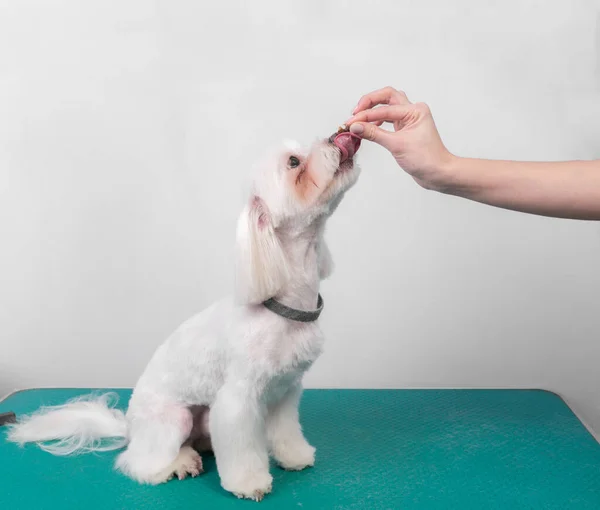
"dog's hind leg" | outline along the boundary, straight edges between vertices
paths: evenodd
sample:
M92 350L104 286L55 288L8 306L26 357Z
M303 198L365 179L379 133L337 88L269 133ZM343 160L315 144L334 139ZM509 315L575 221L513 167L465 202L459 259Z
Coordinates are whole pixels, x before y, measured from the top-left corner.
M189 475L195 477L203 472L202 459L195 449L190 446L182 446L174 461L163 470L155 475L150 479L149 483L156 484L165 482L176 476L181 481Z
M192 414L188 408L178 403L163 401L159 403L152 399L152 402L145 402L142 408L141 401L130 407L127 417L129 421L130 441L126 450L117 458L116 467L130 477L142 483L155 484L164 482L175 476L182 479L189 475L196 476L202 472L202 463L201 458L195 450L189 446L182 446L189 436L193 425L193 419Z

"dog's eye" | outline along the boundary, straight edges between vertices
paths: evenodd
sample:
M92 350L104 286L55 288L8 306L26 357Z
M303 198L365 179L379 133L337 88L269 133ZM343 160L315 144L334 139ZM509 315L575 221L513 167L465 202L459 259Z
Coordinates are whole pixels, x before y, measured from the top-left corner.
M291 156L288 163L290 167L291 168L295 168L299 166L300 164L300 160L295 156Z

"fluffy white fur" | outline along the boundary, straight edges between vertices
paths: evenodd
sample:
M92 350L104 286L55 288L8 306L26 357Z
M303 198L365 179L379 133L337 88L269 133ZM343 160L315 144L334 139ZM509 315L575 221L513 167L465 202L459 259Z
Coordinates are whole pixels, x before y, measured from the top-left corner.
M268 218L268 213L265 206L260 198L255 198L252 203L245 207L238 221L237 238L236 282L237 286L236 293L239 301L251 304L257 304L277 294L288 281L290 277L289 270L285 255L271 223Z
M84 453L92 451L107 451L121 448L127 444L127 425L124 413L112 407L118 400L116 394L107 393L99 396L92 395L84 396L72 400L65 405L43 408L32 417L21 417L19 426L12 427L9 436L11 440L20 443L31 441L32 436L39 442L41 448L55 455L67 455Z
M357 180L359 171L350 160L340 164L339 150L326 141L319 141L307 152L293 142L272 153L258 165L250 197L240 217L237 236L236 296L216 303L184 323L158 348L134 389L126 415L112 407L109 395L79 399L58 407L42 409L11 427L9 438L17 443L38 442L51 453L60 455L128 447L117 457L116 468L141 483L161 483L173 477L197 476L202 470L202 460L194 448L213 447L222 487L238 496L258 500L271 491L272 478L269 472L269 453L285 469L299 470L314 464L316 451L305 439L299 422L298 405L302 391L301 381L304 373L322 352L323 338L318 322L302 323L287 320L269 311L259 303L271 296L294 308L311 310L316 307L320 280L330 274L332 267L331 257L323 239L325 222L338 205L343 195Z

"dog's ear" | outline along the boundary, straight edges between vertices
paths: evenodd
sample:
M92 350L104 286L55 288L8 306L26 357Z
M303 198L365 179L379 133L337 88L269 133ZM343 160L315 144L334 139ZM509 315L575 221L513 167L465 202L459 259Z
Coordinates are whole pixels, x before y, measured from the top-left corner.
M334 267L333 261L327 244L323 238L321 238L319 243L317 246L318 268L319 274L319 278L323 280L327 278L332 274Z
M289 280L289 272L287 260L275 231L269 211L263 200L255 196L244 209L238 220L236 247L236 296L239 303L258 304L276 295Z

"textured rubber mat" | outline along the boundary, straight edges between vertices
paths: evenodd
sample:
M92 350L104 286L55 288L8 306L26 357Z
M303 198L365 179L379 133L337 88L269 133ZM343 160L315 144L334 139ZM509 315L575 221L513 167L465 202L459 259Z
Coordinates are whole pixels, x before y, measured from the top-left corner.
M213 458L205 458L206 475L193 479L176 480L155 487L139 485L111 469L116 452L68 457L54 457L33 446L19 447L6 441L0 427L0 508L21 510L36 509L111 509L219 509L260 507L278 509L461 509L578 509L600 509L600 446L558 396L542 391L485 390L306 390L302 404L302 418L307 439L318 448L315 468L290 474L273 466L274 491L260 503L239 500L221 489ZM0 404L0 411L31 412L40 405L57 404L88 390L32 390L14 394ZM130 391L118 390L122 405L126 405Z

